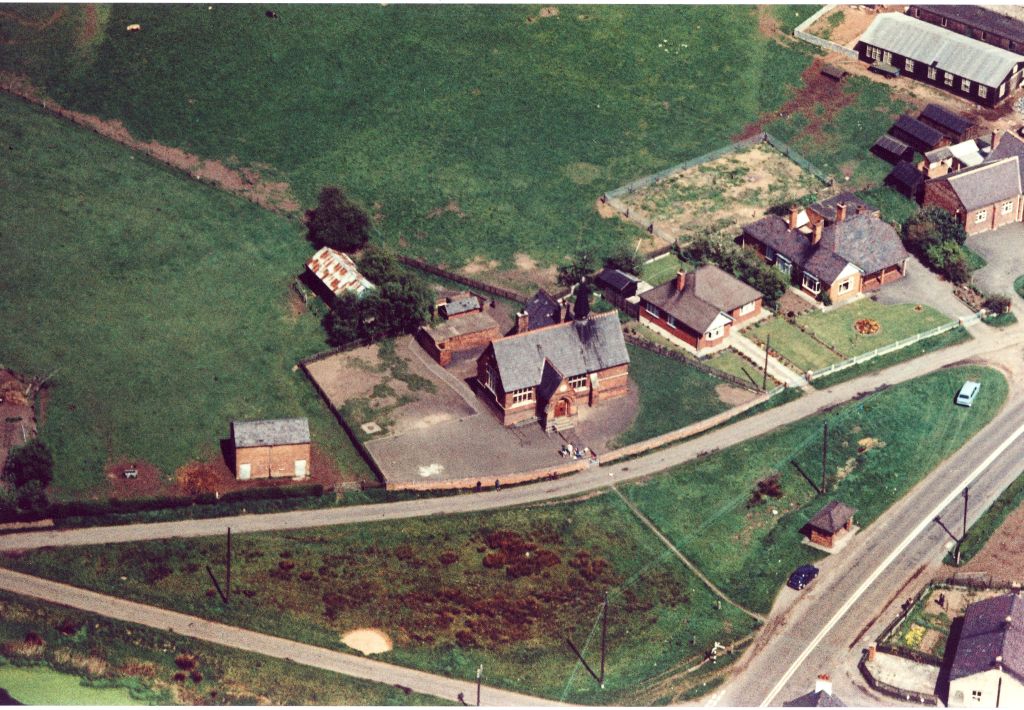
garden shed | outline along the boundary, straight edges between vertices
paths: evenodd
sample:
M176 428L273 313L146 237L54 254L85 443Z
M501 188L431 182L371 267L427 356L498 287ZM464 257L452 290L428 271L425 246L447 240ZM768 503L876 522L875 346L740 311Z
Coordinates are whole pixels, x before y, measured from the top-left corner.
M855 509L839 501L832 501L819 511L806 526L805 530L810 542L828 548L832 548L838 537L852 528Z

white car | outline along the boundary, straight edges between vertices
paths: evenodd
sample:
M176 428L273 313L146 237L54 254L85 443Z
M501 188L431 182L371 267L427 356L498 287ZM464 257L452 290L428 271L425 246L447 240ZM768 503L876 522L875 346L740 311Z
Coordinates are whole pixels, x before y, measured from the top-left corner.
M980 383L975 381L967 381L961 388L955 399L956 405L971 407L980 389Z

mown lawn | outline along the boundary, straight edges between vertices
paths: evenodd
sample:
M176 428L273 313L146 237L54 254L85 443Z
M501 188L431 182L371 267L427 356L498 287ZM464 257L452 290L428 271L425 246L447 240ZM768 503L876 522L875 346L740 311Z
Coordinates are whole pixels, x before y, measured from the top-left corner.
M372 683L262 655L253 654L10 594L0 591L0 657L0 685L25 704L44 705L122 704L130 697L136 704L181 705L229 704L248 705L426 705L455 704L455 698L443 698L407 693L390 685ZM33 648L23 642L27 634L36 633L45 643ZM194 657L195 666L184 673L175 660Z
M707 359L704 364L736 377L755 386L760 387L763 381L763 370L754 364L731 348L719 352ZM769 375L767 379L767 384L769 389L780 384Z
M841 360L837 355L783 318L773 317L744 330L744 334L763 346L770 340L770 346L772 350L782 355L783 358L802 372L819 369Z
M823 417L816 416L622 489L659 529L716 584L748 607L767 613L779 588L794 567L816 559L821 554L802 544L800 530L828 500L839 499L857 509L857 524L867 526L944 459L954 452L995 415L1005 401L1007 386L1002 374L979 366L943 370L891 388L829 413L828 494L820 497L792 462L796 463L812 481L820 482ZM952 397L965 379L979 379L987 396L970 409L953 406ZM751 501L757 481L778 474L783 497Z
M636 385L639 391L639 414L630 428L618 437L612 446L619 447L645 440L675 430L717 414L729 407L719 399L714 389L724 381L686 364L633 345L627 345L630 357L630 378Z
M686 267L672 252L666 255L643 265L641 272L641 278L645 281L653 286L657 286L666 282L675 277L679 270Z
M44 115L7 96L0 97L0 133L6 137L0 172L4 207L0 212L0 333L0 362L20 372L54 376L40 437L53 448L56 477L50 491L59 499L105 495L104 463L119 456L149 461L169 475L192 457L219 455L219 440L228 436L230 419L309 416L314 440L336 459L341 469L363 477L371 475L340 427L299 372L291 371L297 360L326 348L320 324L310 314L298 315L289 308L289 285L312 251L296 223L159 168L116 145Z
M527 253L543 265L559 262L581 245L606 253L616 246L636 244L637 227L597 217L593 202L603 191L726 144L760 113L775 112L810 61L812 50L800 43L786 48L758 31L758 9L750 5L565 6L554 17L540 17L540 5L294 5L270 21L256 5L122 5L104 8L96 36L80 44L85 7L72 6L43 31L24 23L8 22L11 42L0 44L0 68L24 72L42 91L70 108L122 121L134 135L235 164L258 164L263 176L288 182L305 209L323 184L339 184L379 215L380 238L437 263L460 266L480 256L511 270L517 254ZM49 19L53 6L18 8L31 22ZM787 25L806 9L793 7L781 15ZM141 23L142 32L125 33L129 23ZM453 202L459 211L432 212Z
M378 627L392 638L395 649L374 658L468 680L482 663L486 683L572 702L645 705L666 691L659 681L699 662L715 641L728 643L750 634L757 623L728 603L718 610L715 597L632 514L618 496L609 493L581 502L478 514L305 530L233 537L232 604L225 608L213 591L204 565L223 575L224 538L42 550L4 562L20 569L244 627L343 650L339 635L358 627ZM609 602L607 679L601 691L565 645L570 638L592 663L599 657L601 608L607 593ZM672 685L677 694L690 684Z
M907 304L884 305L867 298L863 298L827 312L815 310L799 315L796 320L823 341L828 343L848 357L858 355L910 337L949 322L950 318L930 307ZM874 320L881 326L876 333L868 335L858 333L854 327L856 322L863 319Z

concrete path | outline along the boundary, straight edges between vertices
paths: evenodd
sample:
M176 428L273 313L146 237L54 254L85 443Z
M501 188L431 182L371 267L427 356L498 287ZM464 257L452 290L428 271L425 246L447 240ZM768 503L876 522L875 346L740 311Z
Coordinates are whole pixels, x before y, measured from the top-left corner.
M1012 309L1019 314L1024 313L1024 301L1014 291L1012 286L1015 279L1024 274L1024 225L1012 224L995 231L969 237L966 246L983 257L988 262L986 266L974 273L972 277L974 284L984 292L991 294L1004 294L1011 297Z
M910 256L905 277L889 284L872 295L881 304L919 304L932 307L953 319L970 316L973 312L953 294L951 284L932 272L918 260L914 256Z
M791 387L799 388L807 386L806 379L781 363L776 357L768 356L768 374L775 379ZM763 366L765 355L764 349L740 333L732 333L729 341L732 346L757 364Z
M0 589L116 619L182 635L220 645L291 661L300 664L370 681L409 688L415 692L454 701L461 692L468 701L476 701L476 685L473 679L452 679L370 659L276 637L98 593L5 569L0 569ZM551 706L559 704L550 700L512 692L484 685L481 690L481 704L492 706Z

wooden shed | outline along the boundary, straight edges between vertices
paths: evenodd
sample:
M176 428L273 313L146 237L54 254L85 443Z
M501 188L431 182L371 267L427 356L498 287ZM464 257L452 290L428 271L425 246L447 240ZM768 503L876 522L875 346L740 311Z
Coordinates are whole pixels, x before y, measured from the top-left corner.
M852 528L853 524L854 509L839 501L832 501L819 511L806 526L805 530L808 537L811 542L828 548L832 548L838 536Z
M310 473L311 440L308 421L304 418L245 421L233 421L231 425L235 460L234 465L236 478L242 480L258 478L306 478Z

